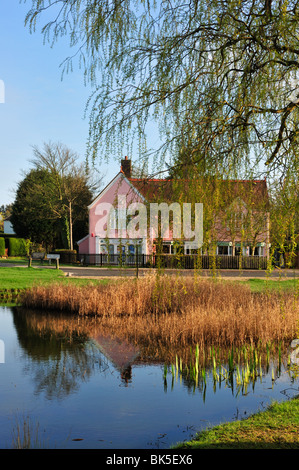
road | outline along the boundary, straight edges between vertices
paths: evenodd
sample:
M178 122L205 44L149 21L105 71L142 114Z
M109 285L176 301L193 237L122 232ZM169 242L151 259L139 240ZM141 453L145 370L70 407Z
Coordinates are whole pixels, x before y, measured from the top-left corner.
M125 277L136 277L136 268L114 268L94 267L66 266L60 265L60 270L68 276L83 278L102 278ZM269 275L266 271L260 270L230 270L218 270L216 275L222 278L235 279L240 279L265 278ZM270 278L273 279L295 279L293 278L299 279L299 270L278 269L274 269L270 275ZM164 273L171 275L175 275L194 276L194 271L191 269L180 270L170 269L165 269ZM138 275L141 277L157 270L148 268L139 268ZM2 262L0 266L5 267L11 267L16 266L26 268L28 265L22 264L23 265ZM213 274L208 270L203 270L200 274L201 277L211 277ZM47 264L32 266L38 268L51 269L55 269L55 266L50 266Z
M136 268L125 268L119 269L115 268L89 267L69 267L61 266L60 269L67 275L74 277L96 278L119 277L136 277ZM216 275L225 278L237 278L241 279L256 278L265 278L269 275L265 271L259 270L219 270ZM271 279L299 278L299 270L280 270L276 269L270 275ZM163 271L167 274L174 275L194 276L194 270L174 270L168 269ZM140 277L155 271L148 268L146 269L139 268L138 274ZM200 275L204 277L211 277L212 273L208 270L203 270Z

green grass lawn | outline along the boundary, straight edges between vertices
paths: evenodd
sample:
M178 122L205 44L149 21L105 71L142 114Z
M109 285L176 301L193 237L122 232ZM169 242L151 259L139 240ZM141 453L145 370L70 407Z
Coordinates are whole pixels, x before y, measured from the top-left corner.
M31 287L35 284L46 284L58 280L62 279L63 273L58 270L52 269L54 270L23 267L0 267L0 290L21 289L25 289Z
M266 410L253 415L246 419L223 424L201 432L191 441L181 443L176 445L175 448L202 449L299 449L299 397L282 403L275 402Z
M28 258L26 257L10 257L6 258L0 258L0 263L3 264L23 264L21 265L27 264L28 266Z
M258 292L276 290L296 290L299 294L299 279L283 278L275 280L270 278L262 279L258 278L250 279L247 281L235 281L248 284L253 292Z
M72 279L64 276L63 272L54 268L52 269L47 269L35 267L27 268L29 267L0 267L0 291L16 289L27 289L32 287L35 285L46 285L54 282L69 283L85 284L90 283L109 282L109 280Z
M65 282L63 283L73 282L80 284L104 282L111 282L111 280L95 280L66 278L62 272L53 268L47 269L40 266L36 266L29 268L25 265L24 267L10 267L9 264L6 266L0 267L0 290L15 289L24 289L29 288L36 284L48 284L54 281ZM237 282L248 284L253 292L259 292L267 290L271 291L272 289L279 290L294 290L299 293L299 279L288 279L282 278L278 280L268 279L250 279L247 281L234 281Z

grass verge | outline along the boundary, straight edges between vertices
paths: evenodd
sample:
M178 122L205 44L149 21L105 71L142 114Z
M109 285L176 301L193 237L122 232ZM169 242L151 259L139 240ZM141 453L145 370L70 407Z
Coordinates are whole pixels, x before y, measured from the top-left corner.
M110 282L107 280L81 279L65 277L63 272L54 268L53 269L20 267L0 267L0 299L8 299L12 296L14 296L21 292L36 286L47 286L56 283L64 285L73 285L84 286L90 284L95 285L100 283L103 284Z
M6 258L0 258L0 263L3 265L17 264L26 265L24 264L28 265L28 258L26 257L10 257Z
M55 269L45 269L22 267L0 267L0 289L1 291L5 290L18 289L20 290L30 288L36 285L46 285L54 281L61 280L64 278L64 274L60 271Z
M278 291L284 291L291 290L299 293L299 279L295 278L291 279L279 278L277 280L269 278L263 279L254 278L244 281L235 281L249 286L252 292Z
M222 424L213 428L201 432L192 440L177 444L174 448L179 449L280 449L299 449L299 397L282 403L273 402L266 410L253 415L246 419L238 421Z

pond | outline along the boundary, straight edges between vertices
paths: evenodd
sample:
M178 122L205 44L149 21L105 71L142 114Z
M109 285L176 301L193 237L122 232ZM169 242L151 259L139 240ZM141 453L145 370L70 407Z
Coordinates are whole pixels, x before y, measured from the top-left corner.
M105 334L97 328L97 323L90 323L88 330L82 319L72 318L62 320L50 315L36 315L21 308L0 306L0 448L8 449L13 447L19 424L22 428L24 422L29 423L32 442L35 438L39 447L51 449L165 449L178 442L189 439L198 431L225 421L240 419L265 408L273 400L282 401L298 394L298 381L283 366L279 375L272 380L271 370L256 381L255 386L247 388L246 393L240 393L223 383L215 388L208 376L206 390L199 386L194 386L180 377L174 377L169 367L165 377L164 361L158 358L146 360L135 345ZM65 322L72 323L72 333L65 333Z

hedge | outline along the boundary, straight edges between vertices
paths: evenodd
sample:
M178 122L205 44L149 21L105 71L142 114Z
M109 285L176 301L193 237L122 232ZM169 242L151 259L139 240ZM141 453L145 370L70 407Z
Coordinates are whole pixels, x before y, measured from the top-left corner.
M25 239L19 238L9 238L8 241L8 255L11 256L26 256L27 254L26 242Z
M0 256L4 256L5 254L5 240L2 236L0 239Z
M63 263L69 264L73 264L77 262L77 252L76 250L62 249L55 249L54 253L60 255L60 262Z

